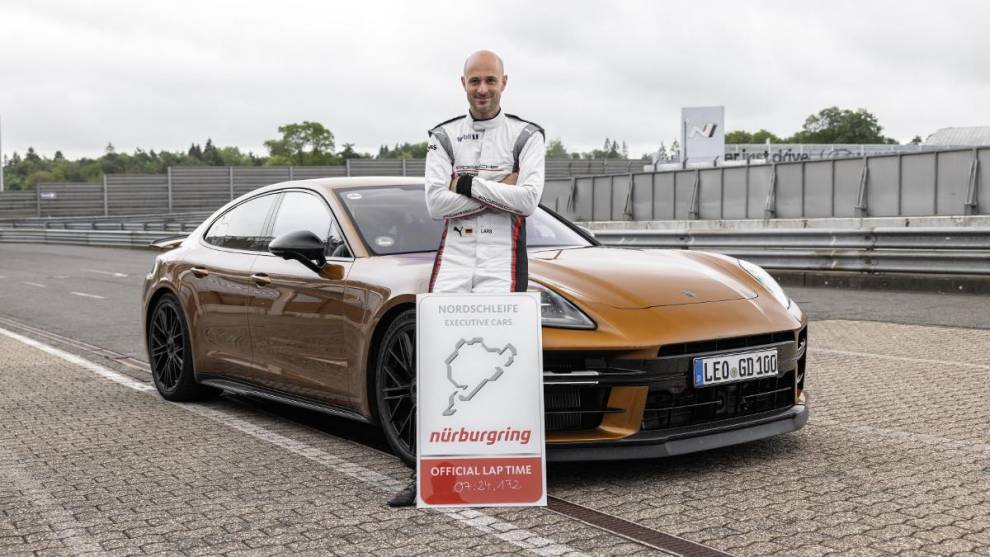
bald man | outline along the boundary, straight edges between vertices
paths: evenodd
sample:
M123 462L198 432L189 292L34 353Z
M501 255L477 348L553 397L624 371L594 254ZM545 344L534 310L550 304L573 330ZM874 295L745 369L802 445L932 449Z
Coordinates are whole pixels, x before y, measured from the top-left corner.
M435 259L429 286L429 292L476 292L493 293L526 292L528 283L525 218L535 211L541 198L544 185L544 130L538 125L502 111L500 101L508 81L501 59L491 51L480 51L468 56L460 79L470 105L467 113L443 122L430 130L425 172L427 205L432 218L447 221ZM389 506L411 506L416 500L416 481L389 500Z
M538 206L544 186L544 132L540 126L502 111L500 101L508 80L499 57L490 51L478 51L467 59L461 80L469 105L468 113L443 122L431 130L426 162L426 200L431 216L447 223L436 258L430 284L430 292L523 292L527 290L527 266L525 220Z

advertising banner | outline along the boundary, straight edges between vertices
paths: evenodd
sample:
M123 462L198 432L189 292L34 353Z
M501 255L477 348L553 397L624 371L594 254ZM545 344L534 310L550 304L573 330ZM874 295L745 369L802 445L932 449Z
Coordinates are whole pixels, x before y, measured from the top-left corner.
M417 299L417 439L418 507L449 506L546 506L546 494L542 359L541 312L538 293L514 293L510 294L420 294Z

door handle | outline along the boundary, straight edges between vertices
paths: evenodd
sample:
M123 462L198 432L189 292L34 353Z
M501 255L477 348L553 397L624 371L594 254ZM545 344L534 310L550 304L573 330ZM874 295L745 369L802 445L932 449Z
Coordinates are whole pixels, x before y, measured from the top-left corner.
M271 284L272 280L267 274L263 273L255 273L251 277L257 285L262 287L267 286Z
M205 277L209 275L209 270L205 268L201 267L192 267L191 270L194 276L201 278Z

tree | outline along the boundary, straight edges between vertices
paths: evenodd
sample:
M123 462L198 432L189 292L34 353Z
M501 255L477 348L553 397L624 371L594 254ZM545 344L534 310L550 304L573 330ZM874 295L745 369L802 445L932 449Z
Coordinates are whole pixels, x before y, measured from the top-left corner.
M208 138L203 148L202 155L202 159L207 165L214 166L222 166L226 164L219 150L212 142L212 139Z
M915 135L910 142L910 144L914 145L918 145L924 142L920 135Z
M664 162L670 160L670 158L666 147L662 141L656 153L656 158L657 162Z
M596 149L590 152L574 152L570 153L570 158L575 159L595 160L628 158L628 149L625 145L624 141L620 143L618 140L612 140L606 137L602 149Z
M284 165L331 165L336 164L340 161L334 154L335 140L331 131L318 122L305 121L300 124L286 124L277 129L283 136L279 139L268 140L263 142L270 152L270 156L266 164L271 166Z
M761 129L756 132L752 134L752 143L765 143L769 140L770 143L781 143L782 139L771 132L765 129Z
M743 130L734 130L725 134L725 144L749 144L753 143L752 138L752 134Z
M546 148L546 159L565 159L569 158L568 152L560 139L555 138L550 141Z
M385 145L381 145L378 153L375 158L380 159L425 159L429 143L425 142L411 143L395 144L394 148L389 148Z
M217 150L223 166L261 166L264 162L264 158L255 156L253 153L242 154L238 147L224 147Z
M100 183L104 174L123 173L146 174L163 174L169 166L202 165L205 161L182 151L175 152L135 149L133 153L119 152L109 143L100 157L68 160L61 151L56 151L52 158L41 156L33 148L28 151L26 159L14 152L6 162L6 183L10 190L32 190L40 182L58 181L63 182L83 182ZM204 150L194 143L190 148L191 152L207 159L209 164L245 166L249 165L260 166L266 159L257 156L252 153L242 154L237 147L218 148L209 139Z
M599 159L622 158L620 151L619 145L617 140L611 140L606 137L602 151L592 151L590 159Z
M350 159L366 159L371 158L371 155L366 153L361 153L354 150L354 143L344 143L344 149L339 153L338 157L345 160Z
M766 129L760 129L759 131L752 133L742 130L735 130L726 134L725 139L726 144L756 144L765 143L769 139L771 143L780 143L782 139Z
M25 184L31 189L34 189L38 183L51 182L56 179L55 175L52 172L44 170L38 170L28 175L25 180Z
M897 142L882 135L883 128L879 124L876 116L862 108L856 110L842 109L834 106L820 110L817 114L809 115L801 130L788 139L788 143L843 144L872 144Z

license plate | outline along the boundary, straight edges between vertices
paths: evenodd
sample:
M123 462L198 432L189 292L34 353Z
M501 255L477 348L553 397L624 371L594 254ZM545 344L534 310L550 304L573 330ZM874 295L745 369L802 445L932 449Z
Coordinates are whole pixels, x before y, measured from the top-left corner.
M722 355L693 359L694 386L701 387L755 379L770 376L775 376L777 372L777 349L772 349L742 353Z

